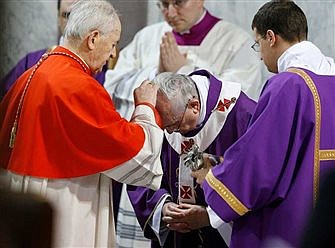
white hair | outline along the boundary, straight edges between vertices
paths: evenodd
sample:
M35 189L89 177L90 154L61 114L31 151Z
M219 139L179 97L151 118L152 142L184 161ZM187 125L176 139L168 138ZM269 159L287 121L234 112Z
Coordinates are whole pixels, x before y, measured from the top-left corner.
M117 12L109 2L102 0L79 0L73 4L71 10L67 24L64 31L64 35L66 39L71 40L83 40L88 33L96 29L100 31L101 35L105 35L109 34L114 31L114 28L118 22L120 22Z
M193 98L199 99L198 91L194 82L191 77L182 74L178 74L170 72L164 72L157 75L153 80L159 87L159 91L161 91L167 98L172 105L177 109L183 109L189 100Z

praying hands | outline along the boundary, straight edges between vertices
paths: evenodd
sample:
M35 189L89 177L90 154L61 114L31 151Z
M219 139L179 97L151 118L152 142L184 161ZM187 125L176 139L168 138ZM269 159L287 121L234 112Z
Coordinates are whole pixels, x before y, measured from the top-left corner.
M172 33L173 32L167 32L162 38L162 40L160 46L160 55L159 68L159 72L176 72L183 66L187 64L187 57L186 59L187 54L182 54L179 50L175 39Z

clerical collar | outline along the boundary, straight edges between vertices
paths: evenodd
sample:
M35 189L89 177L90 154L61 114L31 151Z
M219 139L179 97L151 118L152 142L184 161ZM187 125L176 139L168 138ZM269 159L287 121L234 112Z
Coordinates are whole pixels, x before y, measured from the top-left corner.
M183 33L183 34L173 31L174 36L178 45L200 45L203 40L209 32L220 19L211 15L206 9L203 15L195 25L190 29L188 33Z
M198 90L199 96L200 106L200 112L198 121L197 126L201 125L205 119L206 113L206 105L208 96L209 88L209 80L206 76L196 75L192 75L191 77L192 79L195 83Z
M302 41L292 46L285 51L279 58L277 62L278 66L278 72L282 72L287 70L288 68L295 67L303 68L313 72L319 75L335 75L335 64L333 59L325 56L320 50L319 48L315 46L312 42L306 41Z

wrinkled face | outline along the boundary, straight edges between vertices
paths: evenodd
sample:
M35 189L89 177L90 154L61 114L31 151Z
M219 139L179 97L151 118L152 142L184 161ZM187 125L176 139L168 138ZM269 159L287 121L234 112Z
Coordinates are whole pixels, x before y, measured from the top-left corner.
M194 111L190 99L185 106L180 107L172 106L173 101L169 102L164 94L158 91L156 106L156 108L160 114L162 121L163 127L168 133L179 132L183 134L191 131L196 128L197 122L199 115L198 111Z
M96 74L102 71L103 66L107 63L110 57L114 58L117 54L117 45L119 41L121 33L121 23L118 21L114 26L114 31L109 34L102 36L100 33L96 38L93 45L94 45L89 57L89 62L88 62L92 72Z
M66 24L68 20L69 12L70 14L72 4L78 0L62 0L60 3L60 8L58 14L58 23L60 35L63 35Z
M258 51L260 55L261 61L262 59L269 72L276 73L278 72L277 61L276 50L271 46L271 42L268 39L267 35L263 36L257 33L257 29L255 27L253 31L255 39L255 43L254 45Z
M190 29L200 18L203 13L204 0L160 0L161 11L165 19L173 29L174 31L178 32L182 32Z

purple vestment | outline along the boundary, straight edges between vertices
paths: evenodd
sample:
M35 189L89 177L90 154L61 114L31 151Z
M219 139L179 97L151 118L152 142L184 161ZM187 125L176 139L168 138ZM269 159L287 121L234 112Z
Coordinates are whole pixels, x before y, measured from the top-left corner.
M178 175L179 155L170 145L165 138L163 145L161 157L163 169L164 173L161 186L159 190L155 191L142 187L137 187L127 186L128 194L132 203L139 222L147 238L155 239L155 235L147 222L163 194L168 194L172 196L174 202L177 202L178 196ZM245 131L247 127L255 106L255 102L250 100L242 91L235 105L229 114L223 127L214 140L205 151L207 153L223 155L226 149L236 141ZM225 247L225 242L217 231L210 227L205 227L200 230L196 230L188 233L183 234L171 231L163 247L208 247L212 248L219 247ZM216 107L222 85L222 83L206 71L203 70L192 73L200 75L207 76L210 80L209 92L205 119L203 124L207 122L212 112ZM206 206L203 192L200 187L196 187L196 204ZM195 135L202 129L202 126L184 136L191 137ZM160 247L158 241L152 241L152 247Z
M39 50L29 53L18 62L5 77L1 80L0 87L0 101L9 89L14 83L23 73L34 65L36 64L43 54L47 52L48 49L41 49L43 50ZM103 71L96 75L95 76L96 80L100 82L99 83L103 85L103 84L105 80L105 73L107 69L107 65L103 66Z
M283 240L294 247L298 247L307 218L317 197L318 189L322 176L335 168L335 108L335 76L320 76L308 71L304 70L311 78L316 86L314 91L310 80L305 81L300 75L290 72L283 72L272 77L267 83L260 98L247 131L237 142L228 149L224 155L224 162L211 170L207 175L203 185L206 201L213 210L226 222L234 221L231 247L261 247L264 242L274 238ZM320 136L317 131L320 130Z

